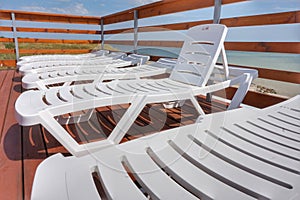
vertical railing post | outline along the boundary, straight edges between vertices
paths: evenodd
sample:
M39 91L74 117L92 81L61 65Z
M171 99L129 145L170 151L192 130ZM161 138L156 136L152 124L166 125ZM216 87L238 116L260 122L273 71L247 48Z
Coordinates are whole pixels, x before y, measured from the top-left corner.
M137 53L138 39L138 10L134 10L134 53Z
M17 30L16 26L15 13L11 13L12 24L13 30L13 34L15 47L16 61L20 60L19 59L19 47L18 43Z
M216 24L220 23L221 9L222 4L222 0L215 0L214 7L214 14L213 23Z
M214 3L214 9L213 22L214 24L218 24L220 23L221 9L222 4L222 0L215 0ZM206 96L206 101L208 102L212 102L212 95L211 93L207 93ZM210 83L209 81L208 85Z
M104 50L104 20L105 19L101 18L101 49Z

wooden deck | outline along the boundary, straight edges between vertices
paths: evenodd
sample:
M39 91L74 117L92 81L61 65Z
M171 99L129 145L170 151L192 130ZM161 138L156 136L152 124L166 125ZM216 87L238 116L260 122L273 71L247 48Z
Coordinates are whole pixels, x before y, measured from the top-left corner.
M40 162L49 156L59 152L67 154L67 152L44 128L38 125L33 127L20 127L14 117L14 102L22 91L21 84L21 76L14 70L5 70L0 72L0 132L1 136L0 165L0 200L30 199L30 195L35 171ZM160 104L147 105L142 112L122 142L125 142L144 135L156 133L158 131L194 123L197 116L196 112L190 102L186 102L182 108L178 109L166 109ZM70 125L65 127L74 137L79 137L83 134L86 138L93 139L100 139L107 136L111 131L115 125L115 121L125 112L127 105L126 105L98 108L96 113L98 125L92 123L80 124L75 127ZM205 101L199 96L199 101L206 113L221 111L227 106L219 102L214 102L213 106Z

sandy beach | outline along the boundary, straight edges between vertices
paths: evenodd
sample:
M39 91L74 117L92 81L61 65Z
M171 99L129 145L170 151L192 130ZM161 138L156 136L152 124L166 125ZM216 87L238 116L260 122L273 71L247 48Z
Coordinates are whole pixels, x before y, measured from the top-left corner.
M300 85L298 84L289 83L285 82L271 80L267 79L258 78L254 80L250 88L250 90L255 91L277 95L283 97L290 98L299 94L300 94Z

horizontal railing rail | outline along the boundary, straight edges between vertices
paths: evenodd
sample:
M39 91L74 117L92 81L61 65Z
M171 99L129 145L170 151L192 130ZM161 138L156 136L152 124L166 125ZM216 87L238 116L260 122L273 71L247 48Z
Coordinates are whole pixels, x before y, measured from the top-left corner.
M291 42L225 42L225 46L226 50L250 51L265 52L271 52L290 53L300 53L299 43ZM181 48L183 43L182 41L162 41L159 40L155 41L138 41L138 46L146 46L165 47L172 47ZM105 42L107 44L130 45L132 45L134 41L132 40L110 40Z
M234 17L221 19L220 23L225 25L229 27L252 26L266 25L287 24L300 23L300 11L291 11L289 12L285 12L270 14L264 14L252 16ZM158 25L153 25L149 26L139 27L139 32L147 32L155 30L156 31L182 30L186 30L194 26L204 24L208 24L213 23L213 20L202 20L204 21L199 21L187 22L177 23ZM111 34L128 33L133 32L133 28L122 28L124 29L106 30L105 29L104 34Z
M10 10L1 10L0 13L0 19L3 20L11 20L11 13L15 13L15 19L18 21L24 21L45 22L49 22L54 23L52 22L61 23L82 24L96 24L96 25L100 24L100 21L101 17L93 17L72 15L58 14L47 13L35 12L20 11Z

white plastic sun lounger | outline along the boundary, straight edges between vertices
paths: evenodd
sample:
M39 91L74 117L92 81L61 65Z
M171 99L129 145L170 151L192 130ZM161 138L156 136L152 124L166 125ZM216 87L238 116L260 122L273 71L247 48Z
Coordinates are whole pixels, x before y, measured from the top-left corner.
M236 199L240 200L255 199L272 199L276 200L291 199L299 199L300 189L300 142L299 138L300 130L300 95L283 103L261 110L257 109L253 110L244 108L218 113L210 114L200 118L198 123L161 132L91 153L82 157L65 157L61 154L54 155L46 159L38 167L35 175L31 199L87 199L91 200L102 199L129 199L134 200L149 199ZM98 186L100 192L96 189L95 178Z
M52 71L59 71L77 67L82 67L80 68L87 67L96 67L100 68L115 67L124 67L132 65L141 64L145 63L146 62L151 58L148 56L133 54L126 56L126 54L118 55L113 54L115 53L111 53L110 56L105 56L105 58L101 57L97 57L92 59L67 60L44 61L29 63L24 64L18 68L19 72L23 75L35 73L40 73Z
M82 54L52 54L40 55L24 56L20 57L19 60L18 64L23 64L29 62L47 61L56 60L66 60L81 59L92 58L100 56L108 55L110 51L106 50L99 50L90 53Z
M76 84L85 83L87 81L95 83L100 82L105 80L124 79L133 79L158 75L168 73L170 73L175 64L171 65L170 63L159 60L156 62L145 64L139 64L135 66L128 67L122 68L117 68L114 64L113 68L109 66L105 68L96 66L90 67L67 67L58 71L57 70L49 72L39 73L34 73L26 74L22 79L22 84L23 88L28 89L34 89L45 90L51 87L56 87L61 84L64 86L70 85L76 82ZM132 64L134 60L129 63ZM136 61L140 61L137 58Z
M219 54L220 54L226 34L227 28L223 25L212 24L193 27L188 32L188 39L185 41L178 60L169 78L159 79L117 80L109 82L93 84L84 84L51 89L44 91L26 91L19 96L15 104L16 117L20 125L31 126L31 125L40 124L46 128L68 151L74 155L78 155L87 154L92 149L104 148L119 143L140 113L145 106L150 103L163 103L168 102L190 100L199 114L205 115L195 97L199 95L221 90L230 86L238 84L240 85L231 102L228 109L237 108L240 104L249 88L251 81L251 77L248 73L242 74L237 77L210 85L206 85L214 68ZM87 121L93 114L92 109L104 106L123 104L131 104L114 129L106 140L100 141L94 143L82 144L77 143L60 124ZM88 112L82 115L63 117L56 117L58 116L84 110L88 110Z

